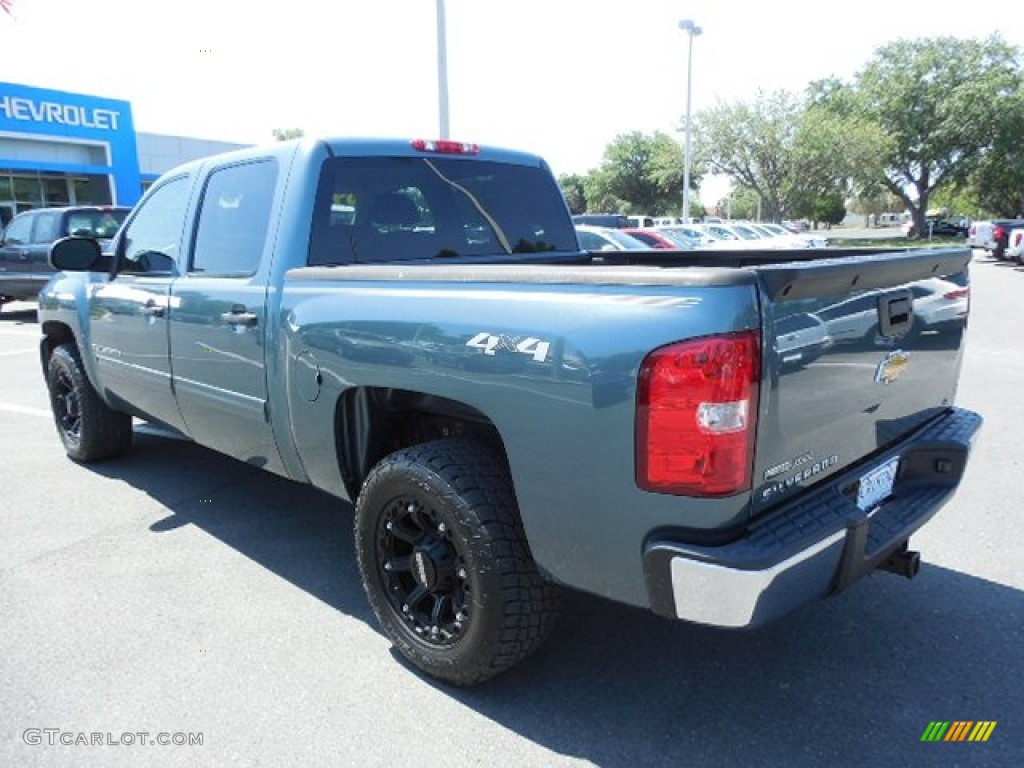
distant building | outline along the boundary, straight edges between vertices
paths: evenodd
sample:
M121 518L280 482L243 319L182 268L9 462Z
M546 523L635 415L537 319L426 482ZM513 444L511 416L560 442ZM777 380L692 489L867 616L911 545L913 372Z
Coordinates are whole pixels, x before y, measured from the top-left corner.
M134 132L130 102L90 95L78 94L0 82L0 225L5 225L16 213L34 208L79 204L100 204L135 205L144 190L162 173L182 163L247 145L192 138Z

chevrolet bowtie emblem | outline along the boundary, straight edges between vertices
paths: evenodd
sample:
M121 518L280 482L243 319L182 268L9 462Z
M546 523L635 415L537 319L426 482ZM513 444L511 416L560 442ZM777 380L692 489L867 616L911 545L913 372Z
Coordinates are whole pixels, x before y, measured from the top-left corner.
M898 380L908 366L910 357L910 353L899 350L894 350L885 356L876 368L874 379L876 383L891 384Z

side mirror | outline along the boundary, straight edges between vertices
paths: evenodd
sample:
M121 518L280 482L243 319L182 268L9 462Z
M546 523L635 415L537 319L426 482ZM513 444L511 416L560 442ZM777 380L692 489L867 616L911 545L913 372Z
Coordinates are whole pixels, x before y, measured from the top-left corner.
M109 267L109 260L103 255L99 244L93 238L73 237L66 237L54 242L49 251L49 263L55 270L75 272L106 271Z

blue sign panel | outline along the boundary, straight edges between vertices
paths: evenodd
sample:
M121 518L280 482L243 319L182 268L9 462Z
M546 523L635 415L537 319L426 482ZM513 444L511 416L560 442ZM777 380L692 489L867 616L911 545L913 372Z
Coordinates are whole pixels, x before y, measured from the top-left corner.
M134 205L141 195L141 180L135 134L129 102L0 82L0 133L59 138L70 142L107 145L110 165L64 166L58 163L47 163L45 170L113 175L114 181L114 200L119 205ZM13 163L0 158L0 163L12 167L24 167L24 163Z

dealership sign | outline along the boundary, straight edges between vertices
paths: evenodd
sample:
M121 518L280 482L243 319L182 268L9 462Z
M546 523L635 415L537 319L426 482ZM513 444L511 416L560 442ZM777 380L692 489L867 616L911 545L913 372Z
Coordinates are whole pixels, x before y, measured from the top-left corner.
M120 113L114 110L48 101L38 101L28 98L3 95L0 99L0 116L13 120L40 123L49 123L59 125L117 131Z
M86 94L67 92L0 81L0 168L29 173L39 172L109 177L115 203L133 206L141 194L141 177L131 105L127 101ZM99 146L107 148L105 152L91 154L92 160L83 160L82 153L54 151L54 147L76 145Z

